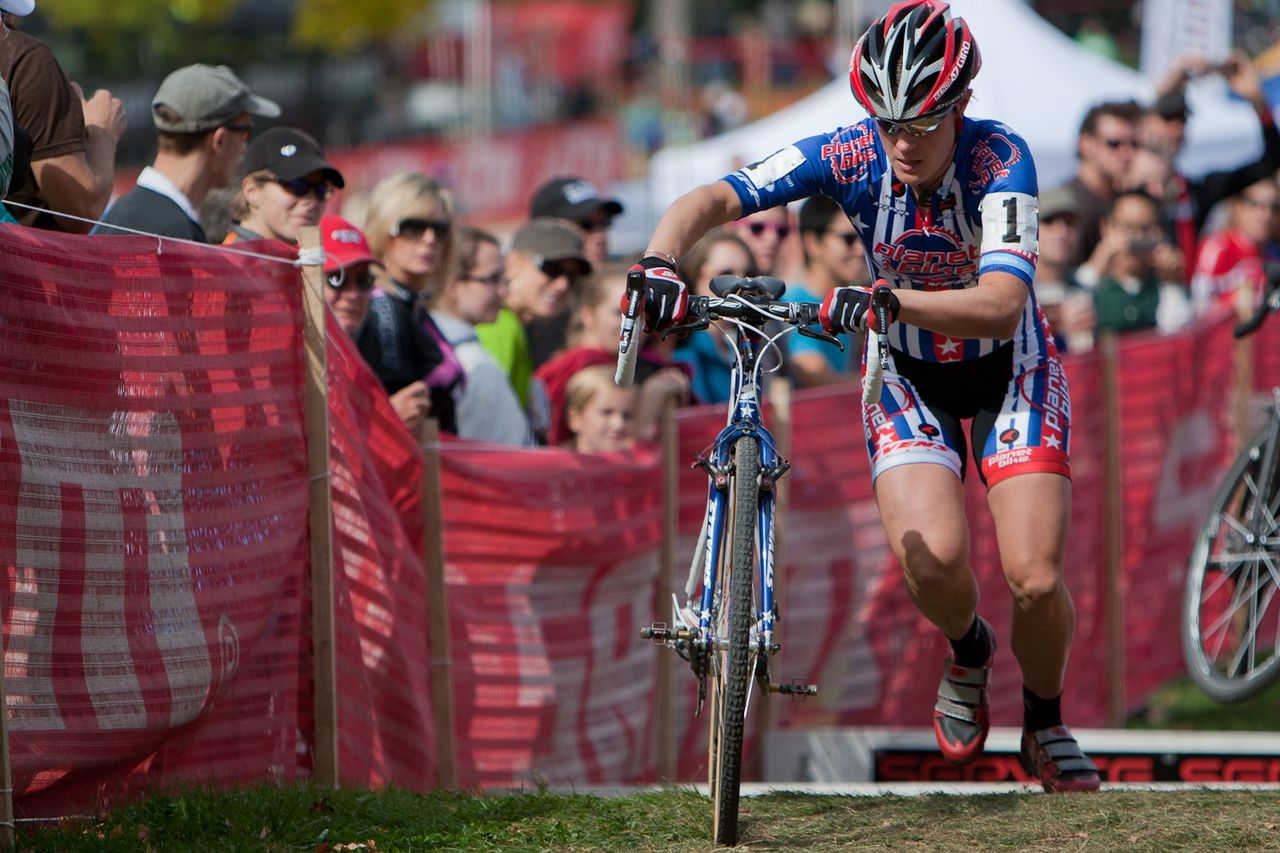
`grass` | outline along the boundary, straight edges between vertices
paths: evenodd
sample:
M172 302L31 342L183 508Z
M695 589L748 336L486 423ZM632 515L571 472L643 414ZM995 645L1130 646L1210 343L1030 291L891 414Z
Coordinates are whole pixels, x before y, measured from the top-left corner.
M1210 699L1188 679L1183 678L1166 685L1152 699L1143 713L1136 715L1128 721L1128 728L1215 731L1280 731L1280 682L1251 699L1234 705L1221 705Z
M325 791L307 785L292 787L261 786L237 791L192 791L151 798L118 808L98 821L64 821L56 826L23 825L15 848L28 851L256 851L322 853L341 851L531 851L683 851L711 849L709 800L691 790L675 789L610 799L531 792L501 796L445 793L419 794L396 789ZM1092 796L1014 795L851 797L779 794L742 800L742 849L754 851L941 851L1280 850L1280 793L1192 789L1174 792L1108 791ZM1164 687L1129 727L1216 730L1280 730L1280 684L1247 702L1226 707L1212 702L1186 679Z
M361 851L627 851L688 851L711 849L709 801L690 790L672 790L613 799L534 793L497 796L454 794L419 795L397 790L323 792L307 787L262 787L243 791L160 797L119 809L102 823L70 824L21 834L16 849L32 851ZM1109 792L1093 795L1060 796L1013 794L967 796L851 797L781 794L743 799L740 850L767 851L1096 850L1251 850L1280 848L1280 792Z

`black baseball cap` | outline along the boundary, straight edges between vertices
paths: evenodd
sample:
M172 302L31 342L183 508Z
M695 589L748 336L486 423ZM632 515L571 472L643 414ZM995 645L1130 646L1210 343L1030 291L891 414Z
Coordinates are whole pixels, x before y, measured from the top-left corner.
M1180 91L1173 91L1159 97L1153 105L1153 111L1161 118L1165 120L1172 120L1179 119L1185 121L1191 112L1189 108L1184 93Z
M533 196L530 209L530 218L553 217L580 222L599 212L604 212L611 216L616 216L623 212L623 205L615 199L602 199L596 187L592 182L576 177L557 177L541 186Z
M340 172L326 161L322 148L314 138L300 129L289 127L275 127L264 131L253 140L246 150L240 165L241 176L264 170L283 180L295 180L317 171L323 172L327 180L338 188L344 188L344 180Z

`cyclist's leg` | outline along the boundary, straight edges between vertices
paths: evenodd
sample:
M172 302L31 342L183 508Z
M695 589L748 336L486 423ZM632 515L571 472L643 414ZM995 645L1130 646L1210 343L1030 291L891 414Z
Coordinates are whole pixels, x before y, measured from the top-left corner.
M1037 696L1048 699L1060 696L1074 624L1074 606L1063 580L1063 562L1070 510L1070 480L1058 474L1029 473L1000 480L989 489L988 502L995 525L998 547L1005 578L1014 598L1011 647L1021 667L1024 686Z
M969 533L965 515L961 481L948 466L926 462L900 465L884 471L876 479L875 488L880 517L890 545L905 575L908 592L919 610L950 639L960 638L972 624L978 600L978 585L969 563Z

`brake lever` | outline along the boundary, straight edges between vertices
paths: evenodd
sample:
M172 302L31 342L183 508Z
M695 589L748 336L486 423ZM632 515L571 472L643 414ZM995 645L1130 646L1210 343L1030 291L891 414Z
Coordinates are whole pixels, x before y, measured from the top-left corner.
M671 334L682 335L696 331L707 329L710 324L710 320L705 318L691 323L683 324L671 327L663 331L660 338L664 340Z
M823 332L816 331L806 326L796 326L797 330L800 335L823 341L837 346L841 352L845 352L845 346L837 337Z

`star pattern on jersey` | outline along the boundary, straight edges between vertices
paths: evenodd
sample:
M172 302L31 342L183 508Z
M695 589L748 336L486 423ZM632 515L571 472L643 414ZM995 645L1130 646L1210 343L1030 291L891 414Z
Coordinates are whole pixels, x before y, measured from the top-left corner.
M940 358L958 358L962 346L961 342L955 340L947 337L939 347L939 354Z
M1052 449L1061 449L1061 442L1056 435L1048 435L1044 441L1046 447Z

